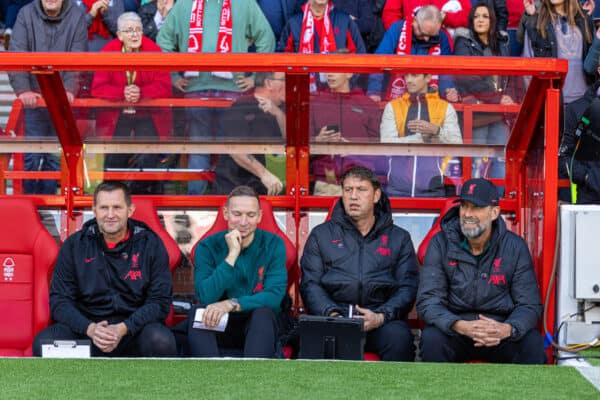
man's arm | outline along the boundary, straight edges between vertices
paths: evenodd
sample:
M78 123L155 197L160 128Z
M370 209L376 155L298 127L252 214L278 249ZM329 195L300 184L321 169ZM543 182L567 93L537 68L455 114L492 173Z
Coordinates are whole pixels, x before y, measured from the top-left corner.
M79 296L79 285L77 279L76 267L74 257L74 251L73 247L75 240L69 237L61 248L56 262L50 289L50 306L52 319L56 322L67 325L74 333L85 335L89 325L93 322L83 315L77 307L76 302Z
M251 154L230 154L231 157L237 165L251 173L260 179L264 186L266 187L268 195L275 195L279 194L283 187L282 182Z
M118 18L124 11L124 5L123 0L113 0L111 4L102 15L102 20L104 24L113 36L116 36L118 28L117 23Z
M274 240L267 244L268 258L266 265L260 265L265 268L263 274L262 291L257 287L255 292L249 295L239 297L240 311L249 311L257 308L266 306L276 310L280 310L280 305L286 290L287 284L286 254L285 246L281 238L275 236Z
M430 242L421 271L416 305L419 317L427 324L434 325L447 335L452 335L456 334L452 327L454 323L460 320L459 316L451 312L448 308L448 294L449 296L448 279L444 270L444 258L445 250L441 247L446 245L442 237L443 233L438 233Z
M398 288L392 296L382 305L375 310L375 312L383 312L385 315L385 320L403 319L408 315L414 304L417 292L419 275L416 256L411 240L408 234L403 233L401 237L397 238L402 244L399 255L394 270L394 277L398 284Z
M220 300L224 294L235 282L234 264L229 264L226 260L217 260L213 251L216 241L210 237L201 241L196 248L194 262L194 283L196 299L202 304L208 305Z
M439 136L440 142L445 143L461 143L463 142L459 124L457 114L454 108L451 104L448 104L446 111L446 115L443 123L440 129Z
M256 53L272 53L275 49L275 37L268 21L260 8L255 1L248 1L247 3L248 20L246 26L247 27L246 36L248 40L252 40L256 47Z
M596 74L598 66L599 66L598 62L600 58L600 27L595 33L593 39L592 45L589 47L588 52L584 61L584 70L588 75L593 76ZM600 4L596 6L600 7Z
M322 258L319 247L318 239L313 231L309 236L305 246L301 262L302 275L300 289L303 300L308 310L311 314L324 315L329 315L334 312L343 313L344 311L336 302L332 300L326 290L320 284L321 279L325 271Z
M517 264L515 272L513 276L510 291L515 307L512 312L504 322L511 325L516 329L516 333L510 340L519 340L529 331L535 328L540 318L542 311L542 305L537 282L530 253L525 242L519 237L514 237L520 241L517 251Z
M21 12L17 16L15 23L13 27L13 32L10 40L9 51L20 52L29 52L33 50L29 45L30 41L28 36L33 35L32 27L30 30L26 23L25 13ZM17 96L25 92L31 91L38 88L32 88L30 81L30 75L26 72L13 72L8 74L10 83Z
M129 334L136 335L145 325L155 322L163 322L169 312L172 301L172 279L169 267L169 263L168 254L161 240L158 236L153 236L154 240L148 241L148 247L145 251L153 251L153 257L149 258L150 266L150 283L147 289L144 304L123 321Z

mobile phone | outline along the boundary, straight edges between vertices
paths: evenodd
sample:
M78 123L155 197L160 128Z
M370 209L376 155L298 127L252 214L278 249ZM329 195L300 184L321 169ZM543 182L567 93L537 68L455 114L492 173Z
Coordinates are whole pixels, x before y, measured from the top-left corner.
M339 132L339 126L336 124L326 125L326 129L330 131Z

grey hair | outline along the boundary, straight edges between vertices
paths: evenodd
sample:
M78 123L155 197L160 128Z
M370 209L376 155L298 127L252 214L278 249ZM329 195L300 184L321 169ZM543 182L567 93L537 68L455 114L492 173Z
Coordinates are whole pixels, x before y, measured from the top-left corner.
M119 31L121 31L127 21L131 21L138 22L142 25L142 21L140 17L137 13L133 12L125 12L118 17L117 23L117 27Z
M442 14L439 8L434 5L428 5L426 6L420 7L416 13L415 18L419 23L426 21L434 21L440 24L443 22Z

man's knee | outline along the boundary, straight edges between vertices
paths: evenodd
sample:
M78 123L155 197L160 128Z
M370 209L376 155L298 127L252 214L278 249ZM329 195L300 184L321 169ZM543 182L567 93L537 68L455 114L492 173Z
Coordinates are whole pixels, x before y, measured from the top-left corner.
M546 355L544 351L544 343L542 335L536 330L529 330L521 340L515 343L516 347L513 362L520 364L544 364L546 361Z
M177 350L175 338L171 330L162 324L156 323L152 323L144 327L137 338L139 355L143 357L175 357L177 354Z
M253 310L251 314L252 323L265 324L275 323L277 320L277 314L272 308L268 307L260 307Z
M432 325L428 325L423 330L421 334L420 344L421 356L422 360L428 362L447 362L451 361L447 353L448 344L450 337L443 332L437 327Z
M380 356L383 361L414 361L415 354L414 337L407 323L403 321L392 321L387 323L378 330L376 338L377 343L375 345Z
M75 340L79 338L67 325L56 323L49 326L37 334L34 339L32 346L33 355L36 357L41 357L42 354L41 347L44 342L52 342L56 340Z

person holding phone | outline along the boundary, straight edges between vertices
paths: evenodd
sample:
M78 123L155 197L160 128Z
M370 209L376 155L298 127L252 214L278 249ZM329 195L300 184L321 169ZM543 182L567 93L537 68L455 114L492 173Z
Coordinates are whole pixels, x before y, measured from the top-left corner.
M378 129L381 113L378 104L373 101L360 90L351 88L352 73L326 73L328 90L319 92L311 96L310 125L311 139L317 142L378 142ZM312 158L311 165L312 173L315 177L315 183L313 193L317 195L341 195L340 176L347 169L355 165L363 165L375 170L378 175L383 176L386 169L386 157L368 156L359 156L320 155Z
M238 186L232 190L227 199L223 214L229 229L205 238L198 245L194 259L194 275L195 295L200 305L191 309L188 327L188 338L191 357L222 357L224 349L237 349L242 351L244 357L261 358L273 358L276 353L276 342L278 338L278 317L281 302L286 292L287 278L285 244L277 235L256 228L262 217L258 195L250 186ZM229 313L228 323L224 332L194 328L194 318L197 308L205 308L202 321L207 328L215 328L224 315Z

